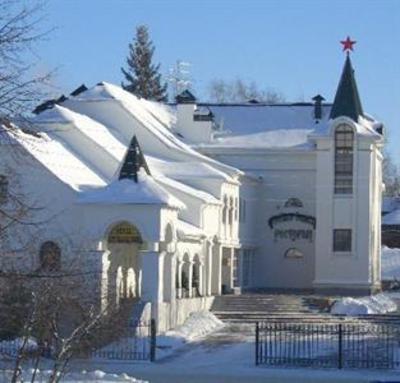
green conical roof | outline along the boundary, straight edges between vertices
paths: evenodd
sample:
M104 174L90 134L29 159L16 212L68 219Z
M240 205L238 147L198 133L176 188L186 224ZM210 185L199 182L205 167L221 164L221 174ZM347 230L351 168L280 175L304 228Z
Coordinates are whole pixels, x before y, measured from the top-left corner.
M150 175L150 172L145 159L138 142L136 137L134 135L128 148L120 170L119 176L119 180L124 179L131 179L137 183L139 170L143 167L147 174Z
M341 78L338 86L330 116L333 119L340 116L346 116L351 118L355 121L357 121L359 116L363 115L363 111L355 79L354 72L349 55L347 55Z

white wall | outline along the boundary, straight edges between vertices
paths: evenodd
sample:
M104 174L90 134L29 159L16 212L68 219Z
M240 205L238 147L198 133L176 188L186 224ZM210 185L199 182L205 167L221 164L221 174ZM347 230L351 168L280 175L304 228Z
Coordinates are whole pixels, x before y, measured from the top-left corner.
M303 230L311 228L302 223L294 221L279 224L276 228L272 229L268 226L268 220L273 216L283 213L297 212L315 217L315 153L311 151L280 151L256 150L252 149L242 150L226 149L216 155L218 159L262 179L259 184L253 182L241 187L240 197L246 199L246 221L240 225L240 229L244 236L244 243L241 235L240 240L243 246L256 247L253 269L253 274L255 286L277 288L312 288L312 282L314 277L315 239L315 231L312 230L312 242L302 239L294 241L280 238L275 240L274 235L276 230ZM305 206L300 209L285 209L283 205L288 199L294 197L299 198ZM294 246L303 252L304 257L300 259L285 259L285 251Z
M381 179L379 153L373 139L355 134L353 184L353 193L348 195L334 195L334 129L338 122L332 126L331 136L317 139L317 226L315 287L321 289L349 290L356 292L365 292L377 290L380 285L379 267L380 249L379 239L380 225L380 208L378 204L381 200ZM333 229L352 229L352 251L347 253L339 252L333 252Z

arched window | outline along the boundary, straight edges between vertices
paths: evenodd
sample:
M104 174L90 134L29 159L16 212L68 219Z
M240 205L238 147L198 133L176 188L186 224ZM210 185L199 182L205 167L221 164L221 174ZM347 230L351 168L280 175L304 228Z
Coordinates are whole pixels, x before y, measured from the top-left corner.
M237 196L235 199L235 221L238 221L239 213L239 202Z
M223 201L222 219L222 221L225 225L227 221L228 207L228 200L226 195L225 194Z
M140 233L136 227L128 223L123 222L114 226L110 232L108 236L108 243L143 243Z
M8 180L6 176L4 175L0 175L0 204L6 203L8 198Z
M232 225L233 221L234 206L234 202L232 197L230 197L229 202L229 224Z
M58 245L51 241L47 241L42 244L40 250L39 256L40 260L40 269L44 271L59 271L61 268L61 251Z
M334 188L335 194L352 194L353 190L353 162L354 140L354 133L351 127L343 124L338 126L335 131L335 181Z

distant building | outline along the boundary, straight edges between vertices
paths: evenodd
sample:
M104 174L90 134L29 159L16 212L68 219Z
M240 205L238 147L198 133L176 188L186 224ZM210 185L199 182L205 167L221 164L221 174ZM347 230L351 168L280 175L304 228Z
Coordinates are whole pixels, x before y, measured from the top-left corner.
M257 102L234 104L200 104L188 90L178 96L176 105L166 105L139 99L114 85L103 82L89 89L82 85L69 96L39 107L34 121L35 135L18 130L4 133L1 140L0 189L4 196L7 188L15 187L34 206L44 207L34 212L39 224L24 231L25 238L35 237L29 260L20 267L58 271L78 263L86 270L94 271L87 279L88 291L96 295L101 305L118 304L123 300L135 304L140 300L158 321L160 331L183 322L190 312L209 308L215 295L249 289L311 289L321 292L370 293L380 289L380 247L382 167L382 125L363 112L350 59L348 55L333 104L323 102L322 96L315 97L313 103L303 103L270 105Z
M382 204L382 244L391 248L400 248L400 197L384 197Z

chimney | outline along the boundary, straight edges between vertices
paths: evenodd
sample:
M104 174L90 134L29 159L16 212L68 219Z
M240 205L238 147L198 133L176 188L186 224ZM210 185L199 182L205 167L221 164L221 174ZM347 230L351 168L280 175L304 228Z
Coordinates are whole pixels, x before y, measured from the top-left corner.
M326 100L324 98L324 97L319 94L312 98L312 99L314 102L314 116L315 120L320 120L322 117L322 101Z
M185 139L193 143L202 143L211 141L214 116L211 110L205 106L197 106L196 98L194 96L189 90L185 90L176 97L177 118L176 129L177 133Z

